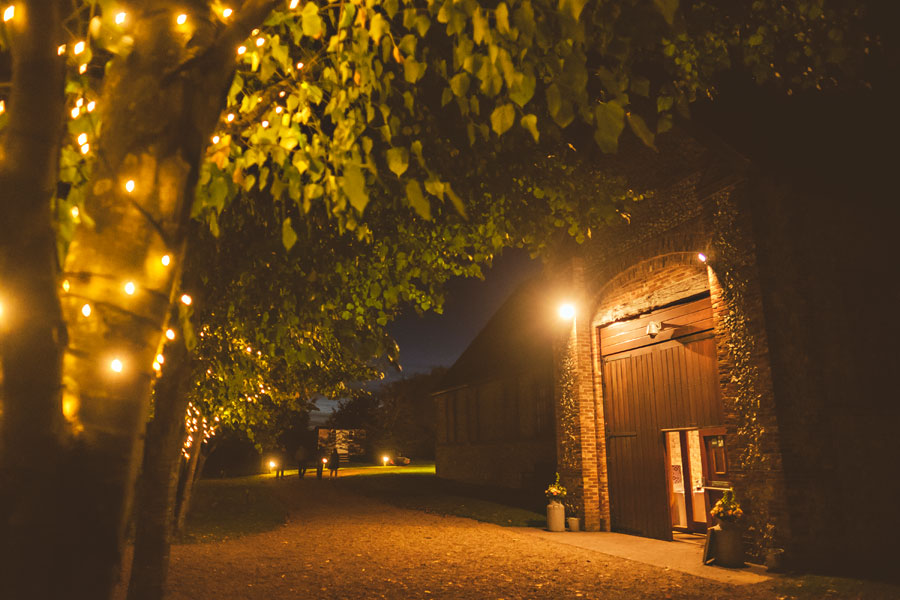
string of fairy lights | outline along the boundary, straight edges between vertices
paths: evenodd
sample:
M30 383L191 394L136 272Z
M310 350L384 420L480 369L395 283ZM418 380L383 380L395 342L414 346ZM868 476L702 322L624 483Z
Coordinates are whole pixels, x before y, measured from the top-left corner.
M202 415L197 407L192 403L188 407L185 417L186 436L183 448L184 457L189 457L190 448L196 443L209 440L215 433L221 419L217 416L209 420ZM91 58L89 33L87 39L70 41L57 46L57 55L61 57L68 55L79 75L86 76ZM76 94L68 114L73 121L86 117L92 117L99 104L82 91ZM98 310L111 310L128 313L127 309L110 302L102 302L84 297L78 313L82 319L98 319ZM71 298L79 298L75 286L81 281L90 277L113 278L109 276L87 273L64 273L61 285L63 293ZM91 120L87 131L82 131L73 136L78 152L87 159L93 152L91 136L96 137L97 124ZM176 332L169 327L164 333L151 366L157 377L161 375L165 362L164 347L167 341L176 340ZM162 292L141 286L137 281L130 279L120 283L120 292L126 297L132 297L141 292L167 298ZM126 355L120 353L102 360L111 374L120 375L126 373L131 366ZM25 18L14 3L2 9L2 19L5 25ZM191 26L188 13L174 12L173 17L175 28L184 32ZM129 25L130 15L125 11L117 11L112 17L115 25L123 29ZM129 178L120 185L128 196L136 195L139 186L137 180ZM166 253L158 257L156 264L166 269L173 267L173 255ZM0 298L0 328L8 319L11 307ZM252 43L258 48L265 46L267 39L260 35L260 29L254 29L251 33ZM231 7L218 7L219 17L226 23L236 13ZM82 208L76 205L67 210L77 226L82 220ZM184 306L192 306L193 300L189 294L183 293L179 299ZM234 123L236 118L234 112L228 112L223 119L226 124ZM235 49L238 57L247 53L247 45L242 44ZM295 10L299 5L299 0L288 0L289 10ZM0 98L0 116L6 111L6 101ZM220 135L213 135L212 141L215 146L223 139ZM259 123L265 128L270 124L264 117ZM280 115L285 109L277 105L275 114ZM298 71L304 68L304 62L295 63ZM260 383L260 393L266 393L266 388ZM253 352L248 345L246 352ZM279 97L286 96L283 90Z

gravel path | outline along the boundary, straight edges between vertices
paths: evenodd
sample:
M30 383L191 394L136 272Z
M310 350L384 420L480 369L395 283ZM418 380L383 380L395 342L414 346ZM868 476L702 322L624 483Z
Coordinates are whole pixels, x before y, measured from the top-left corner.
M731 586L517 533L517 528L506 528L462 518L442 516L394 507L348 491L341 481L307 479L282 481L276 490L290 511L289 522L277 530L218 543L174 546L169 579L169 600L287 599L292 598L351 599L378 598L405 599L449 598L453 599L596 598L777 598L771 584Z

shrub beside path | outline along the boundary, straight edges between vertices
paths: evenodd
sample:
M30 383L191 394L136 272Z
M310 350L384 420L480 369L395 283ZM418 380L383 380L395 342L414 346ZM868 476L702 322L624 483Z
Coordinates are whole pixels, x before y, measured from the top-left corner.
M512 599L639 598L783 598L772 583L738 586L728 585L526 535L523 530L400 508L354 493L339 481L294 478L274 483L274 491L289 511L287 524L271 531L213 543L176 545L172 548L168 600L290 599L294 598L349 599Z

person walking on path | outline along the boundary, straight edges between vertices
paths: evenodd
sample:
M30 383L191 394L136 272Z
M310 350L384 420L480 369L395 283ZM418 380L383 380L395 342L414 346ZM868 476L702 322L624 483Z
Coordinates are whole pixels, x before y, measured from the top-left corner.
M308 453L306 449L302 443L297 448L294 453L294 458L298 466L298 477L303 478L308 467L307 460Z
M338 473L340 458L337 448L332 451L329 461L330 476L335 479L338 475Z

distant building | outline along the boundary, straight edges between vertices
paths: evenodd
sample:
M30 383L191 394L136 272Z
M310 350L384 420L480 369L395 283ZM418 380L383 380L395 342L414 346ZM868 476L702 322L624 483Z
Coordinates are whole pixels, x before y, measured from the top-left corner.
M674 531L703 532L713 522L708 512L725 489L733 489L745 510L745 543L750 556L760 561L774 551L799 568L886 570L897 527L898 452L896 387L888 398L880 386L897 367L897 352L876 324L897 305L896 285L881 277L896 270L886 255L869 253L883 241L865 235L880 224L839 212L847 209L835 195L758 173L747 161L718 142L682 134L659 140L660 153L633 146L620 152L619 167L656 191L653 197L628 207L629 219L595 232L583 246L556 252L543 281L531 282L513 295L448 372L443 390L437 394L437 475L450 479L511 487L546 486L556 469L569 490L568 509L583 518L587 530L613 530L671 541ZM563 320L555 316L555 303L572 302L575 314Z
M342 462L346 463L352 457L361 457L365 455L366 429L332 429L320 427L316 429L317 435L317 452L321 455L329 455L336 447Z

